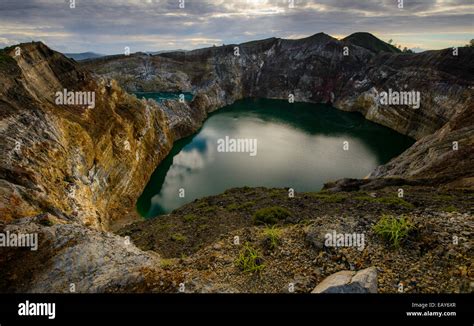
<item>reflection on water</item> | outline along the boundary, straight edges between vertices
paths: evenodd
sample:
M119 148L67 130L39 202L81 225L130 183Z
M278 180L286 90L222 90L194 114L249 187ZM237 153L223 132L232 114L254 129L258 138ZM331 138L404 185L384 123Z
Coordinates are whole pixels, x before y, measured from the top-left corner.
M157 169L152 176L137 204L138 211L145 217L152 217L169 212L197 198L220 193L229 188L247 186L290 187L298 191L318 191L325 182L345 177L363 178L378 165L385 163L411 145L414 141L389 129L367 121L360 114L343 112L324 105L300 103L289 104L285 101L257 99L246 99L238 102L211 115L197 134L177 142L168 156ZM233 138L256 138L258 143L258 155L252 156L247 153L222 153L217 151L217 140L226 136ZM342 150L344 141L349 142L349 151ZM179 198L179 191L182 187L185 191L185 198Z

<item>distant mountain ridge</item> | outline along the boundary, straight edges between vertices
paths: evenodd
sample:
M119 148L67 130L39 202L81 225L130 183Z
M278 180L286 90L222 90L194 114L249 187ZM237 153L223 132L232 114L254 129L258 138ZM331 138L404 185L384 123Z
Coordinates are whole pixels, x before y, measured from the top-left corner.
M156 55L165 53L176 52L187 52L187 50L181 49L176 49L174 50L168 50L152 51L148 51L144 52L144 53L152 55Z
M84 52L82 53L65 53L64 55L69 58L79 61L90 59L94 59L99 58L105 56L105 55L93 52Z
M356 32L346 37L342 40L369 50L375 53L384 52L399 53L402 51L394 46L379 39L370 33L364 32ZM120 54L107 55L93 52L85 52L81 53L65 53L64 55L69 58L79 61L101 58L102 57L114 57L122 55ZM202 50L202 49L187 50L181 49L177 49L173 50L145 51L139 51L134 54L161 55L171 53L183 53ZM305 38L294 40L295 41L310 41L318 39L328 40L333 38L329 35L324 33L318 33ZM273 41L278 38L273 37L267 39L250 41L240 44L249 46L269 41ZM211 48L220 48L215 46L214 46ZM223 45L224 48L227 45Z
M342 41L350 42L352 44L362 47L371 51L375 53L386 52L395 53L399 53L403 51L394 46L379 39L373 35L369 33L365 32L357 32L345 37Z

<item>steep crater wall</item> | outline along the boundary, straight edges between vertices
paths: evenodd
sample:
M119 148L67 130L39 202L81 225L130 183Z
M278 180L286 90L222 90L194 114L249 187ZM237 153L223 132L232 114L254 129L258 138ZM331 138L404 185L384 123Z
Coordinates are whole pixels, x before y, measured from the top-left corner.
M21 56L15 56L13 49L7 50L7 54L11 59L8 65L1 66L0 125L2 157L0 163L0 215L2 220L8 221L45 212L98 229L111 229L115 223L138 218L133 205L153 170L168 153L176 136L170 128L183 123L183 119L169 116L168 112L188 111L173 101L161 106L152 101L139 100L125 92L114 82L91 78L89 73L79 68L76 63L51 50L41 43L20 44ZM94 92L95 96L95 108L89 108L79 105L56 105L55 92L70 91Z
M459 162L469 162L473 160L471 123L463 118L474 114L474 48L459 48L456 56L451 49L418 53L376 52L356 45L347 40L340 41L322 33L307 38L298 40L287 40L274 38L242 44L208 48L185 52L175 52L152 56L140 53L129 56L116 56L87 61L82 64L97 75L116 79L127 91L190 91L196 94L195 100L190 104L190 110L202 118L206 113L245 97L259 97L285 99L292 93L296 101L329 103L341 110L360 112L368 119L416 139L417 143L403 155L373 172L372 177L394 176L408 178L439 178L458 180L458 184L470 185L469 177L473 175L472 165L462 164L466 168L453 174L448 167ZM415 91L420 93L420 106L417 110L408 106L380 105L380 93L390 91ZM451 121L453 125L464 125L453 135L452 128L445 125ZM452 140L459 143L459 150L453 153ZM234 55L237 47L240 55ZM429 157L429 161L420 157Z

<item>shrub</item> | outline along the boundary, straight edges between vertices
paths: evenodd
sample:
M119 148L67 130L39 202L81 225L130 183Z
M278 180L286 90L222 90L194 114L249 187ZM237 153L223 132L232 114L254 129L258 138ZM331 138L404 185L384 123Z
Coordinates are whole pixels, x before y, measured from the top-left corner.
M279 197L284 193L279 189L272 189L270 192L270 197L273 198Z
M383 214L381 218L373 228L375 233L382 237L387 241L390 242L393 247L399 247L400 244L408 235L414 228L413 224L406 217L402 216L398 218L390 215Z
M239 205L235 203L231 204L226 207L226 210L230 211L234 211L245 210L254 206L255 206L256 203L254 201L250 201Z
M187 240L186 236L183 235L179 233L175 233L177 234L172 234L171 236L171 240L179 242L185 242Z
M238 210L239 206L238 204L234 203L231 204L227 206L226 205L226 210L231 211Z
M157 231L158 231L162 232L167 230L171 228L171 224L167 223L168 224L162 224L157 226Z
M271 207L263 208L257 211L254 215L254 222L257 224L274 224L278 222L279 220L283 220L291 215L289 211L284 208L278 206L275 206Z
M250 246L247 242L242 250L241 250L237 259L235 262L236 266L243 272L248 273L260 272L264 269L265 265L263 263L263 259L258 251L254 248Z
M197 219L197 216L193 214L188 214L183 217L183 218L185 222L191 222Z
M249 201L244 203L240 205L239 205L238 209L243 210L245 210L252 207L256 205L257 204L253 201Z
M164 269L168 269L174 265L174 261L175 260L171 259L162 258L160 261L160 267Z
M209 203L206 201L205 200L201 201L198 205L197 203L197 208L204 208L209 206Z
M202 224L198 226L198 231L200 232L205 230L209 228L209 225L207 224Z
M445 201L450 201L454 199L455 198L451 195L436 195L435 198L436 200Z
M451 205L449 206L444 207L441 209L445 212L451 213L453 212L457 212L457 208L455 206Z
M207 206L209 207L204 207L202 210L202 211L204 214L215 213L218 209L218 207L216 206Z

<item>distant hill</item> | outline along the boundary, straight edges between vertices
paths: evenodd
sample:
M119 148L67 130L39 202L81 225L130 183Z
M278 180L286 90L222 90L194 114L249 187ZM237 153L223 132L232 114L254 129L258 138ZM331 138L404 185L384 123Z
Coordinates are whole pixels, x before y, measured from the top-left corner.
M144 52L151 55L156 55L165 53L178 52L187 52L187 50L179 49L175 50L168 50L154 51L150 51Z
M358 32L350 35L343 39L342 41L346 41L350 43L367 49L373 52L377 53L381 52L400 53L401 50L392 45L381 40L369 33L363 32Z
M85 52L83 53L66 53L64 54L66 57L71 58L77 61L85 60L89 59L93 59L101 57L102 57L105 55L92 52Z

